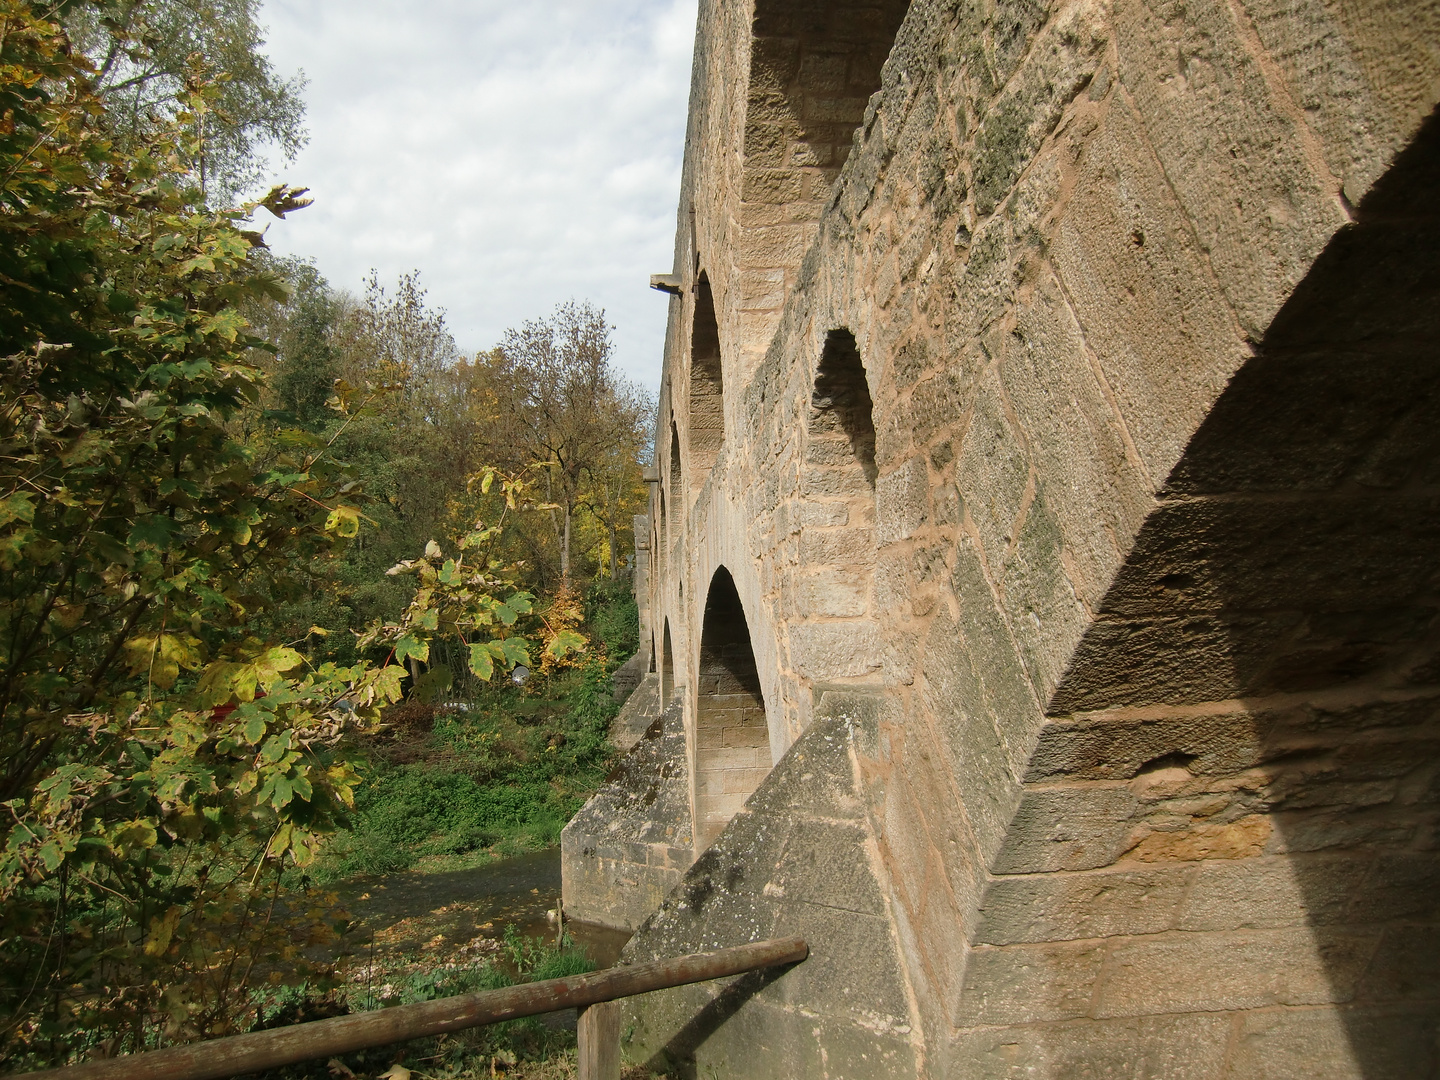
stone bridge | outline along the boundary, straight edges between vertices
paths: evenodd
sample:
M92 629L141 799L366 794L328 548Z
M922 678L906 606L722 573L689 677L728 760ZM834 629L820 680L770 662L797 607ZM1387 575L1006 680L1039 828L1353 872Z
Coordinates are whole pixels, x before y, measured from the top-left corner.
M813 955L788 973L663 992L630 1002L627 1054L688 1076L1401 1080L1440 1077L1440 116L1440 0L701 0L674 267L656 282L671 293L650 513L638 522L647 677L627 710L638 742L614 779L565 831L566 904L572 916L637 929L626 953L635 960L799 932Z

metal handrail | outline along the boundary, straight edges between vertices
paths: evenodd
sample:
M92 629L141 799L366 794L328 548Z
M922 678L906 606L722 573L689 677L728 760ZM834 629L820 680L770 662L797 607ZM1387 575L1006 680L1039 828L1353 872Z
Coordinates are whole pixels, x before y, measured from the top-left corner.
M573 976L309 1022L47 1070L14 1075L29 1080L218 1080L316 1059L574 1007L580 1009L642 993L803 961L809 953L805 940L794 936Z

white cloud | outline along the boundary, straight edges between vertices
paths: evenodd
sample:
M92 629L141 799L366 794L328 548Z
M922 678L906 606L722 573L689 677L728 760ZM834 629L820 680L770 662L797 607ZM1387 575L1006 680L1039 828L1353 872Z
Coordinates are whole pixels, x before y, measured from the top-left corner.
M562 300L587 299L605 308L616 328L617 362L630 376L653 390L658 384L666 309L665 297L648 289L648 274L670 270L697 0L562 0L520 5L489 0L267 0L261 16L269 28L268 52L281 75L304 69L310 145L276 177L311 187L316 205L270 228L269 241L278 252L312 257L333 285L356 290L371 266L387 281L415 268L464 349L489 347L507 327L547 313Z

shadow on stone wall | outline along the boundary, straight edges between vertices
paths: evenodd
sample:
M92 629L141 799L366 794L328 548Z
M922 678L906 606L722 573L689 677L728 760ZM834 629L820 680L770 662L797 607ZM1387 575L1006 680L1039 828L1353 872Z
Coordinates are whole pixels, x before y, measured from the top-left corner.
M1440 118L1434 114L1321 255L1190 443L1051 703L1051 714L1082 714L1086 732L1111 746L1096 753L1136 798L1122 859L1196 869L1177 938L1134 953L1127 976L1156 1012L1224 1009L1244 1012L1230 1065L1233 1075L1275 1075L1298 1062L1343 1061L1347 1044L1359 1074L1372 1080L1435 1076L1440 1006L1440 670ZM1194 974L1173 991L1178 970Z

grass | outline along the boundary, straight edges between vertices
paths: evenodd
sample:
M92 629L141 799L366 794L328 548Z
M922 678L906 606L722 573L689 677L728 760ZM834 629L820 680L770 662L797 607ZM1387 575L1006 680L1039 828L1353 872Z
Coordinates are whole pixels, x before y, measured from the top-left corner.
M356 876L381 876L411 869L435 871L464 868L490 858L546 848L558 843L560 830L604 779L615 756L607 735L616 710L605 669L597 664L553 678L538 694L511 687L484 691L462 707L402 706L392 711L390 730L370 743L367 781L359 791L350 831L335 837L312 874L317 881L328 882Z

